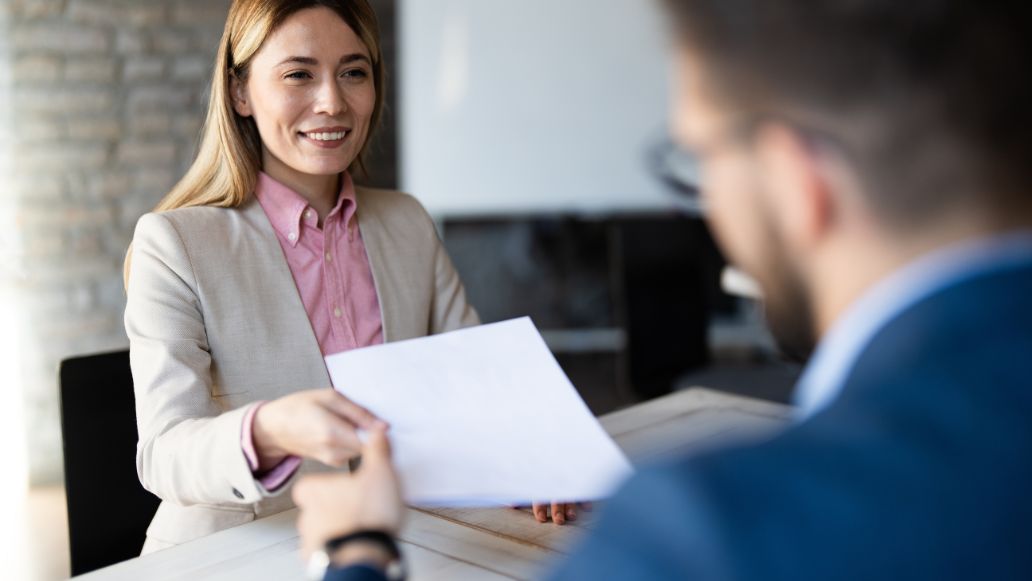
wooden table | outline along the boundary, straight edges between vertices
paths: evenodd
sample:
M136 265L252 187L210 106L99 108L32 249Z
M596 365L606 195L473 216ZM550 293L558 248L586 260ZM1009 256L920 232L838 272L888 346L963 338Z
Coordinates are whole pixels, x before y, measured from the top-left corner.
M552 558L567 551L571 543L591 525L591 515L581 513L578 521L564 526L537 523L527 511L504 508L486 509L410 509L400 543L414 580L525 579L535 578ZM606 415L599 421L635 464L715 445L726 444L729 440L763 436L786 424L790 414L789 407L695 387ZM79 577L90 581L208 579L251 581L268 579L300 581L305 578L295 526L296 510L292 510L159 552L125 562Z

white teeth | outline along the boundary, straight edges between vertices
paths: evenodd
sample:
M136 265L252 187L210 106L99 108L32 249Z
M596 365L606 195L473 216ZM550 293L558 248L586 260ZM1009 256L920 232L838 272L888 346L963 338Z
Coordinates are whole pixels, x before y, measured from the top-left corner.
M322 141L333 141L342 139L346 136L346 132L342 131L343 132L332 132L310 133L306 134L310 139Z

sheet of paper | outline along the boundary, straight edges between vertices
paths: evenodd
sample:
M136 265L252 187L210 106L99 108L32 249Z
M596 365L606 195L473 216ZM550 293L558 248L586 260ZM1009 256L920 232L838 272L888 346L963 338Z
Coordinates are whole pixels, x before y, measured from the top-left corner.
M407 502L418 505L459 506L526 503L532 500L578 501L605 498L632 471L629 463L589 410L551 354L530 318L522 318L433 336L330 355L326 361L335 389L390 423L394 459L400 473Z

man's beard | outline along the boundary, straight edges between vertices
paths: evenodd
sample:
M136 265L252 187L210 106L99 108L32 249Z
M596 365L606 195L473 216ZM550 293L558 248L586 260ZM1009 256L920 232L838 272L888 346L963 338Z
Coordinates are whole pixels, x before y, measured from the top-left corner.
M769 274L770 282L764 286L764 313L770 331L782 355L790 361L805 363L814 351L817 341L812 307L801 279L782 258L781 264L772 264Z
M763 303L765 320L778 348L786 359L794 362L805 363L815 350L818 340L812 302L804 280L770 217L767 213L765 217L767 255L758 278L764 297Z

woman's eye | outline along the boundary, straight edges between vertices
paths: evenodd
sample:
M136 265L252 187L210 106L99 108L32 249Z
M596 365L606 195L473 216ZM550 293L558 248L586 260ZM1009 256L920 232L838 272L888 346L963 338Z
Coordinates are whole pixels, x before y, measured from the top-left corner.
M295 71L287 74L284 78L293 79L307 79L312 77L307 71Z
M345 78L356 79L363 79L368 77L368 73L363 69L351 69L341 73L341 77Z

